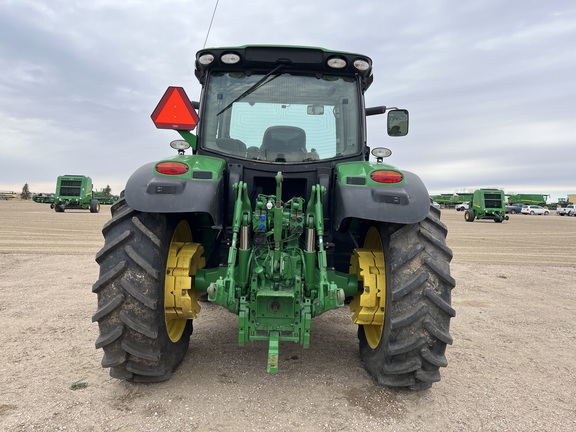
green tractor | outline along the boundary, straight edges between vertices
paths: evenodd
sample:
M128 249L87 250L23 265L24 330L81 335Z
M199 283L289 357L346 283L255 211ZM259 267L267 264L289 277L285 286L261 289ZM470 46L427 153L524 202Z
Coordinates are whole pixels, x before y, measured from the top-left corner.
M391 152L380 146L370 150L366 142L365 117L388 112L387 127L389 136L404 136L408 130L408 111L381 106L364 108L364 93L373 81L371 58L364 55L307 47L253 45L230 48L203 49L196 54L195 73L202 87L200 102L191 102L182 88L170 86L151 116L157 127L177 130L182 139L170 143L179 154L141 167L128 179L123 197L111 207L112 218L103 228L105 244L96 257L101 272L92 290L98 295L98 308L92 319L100 326L96 347L104 350L102 366L109 368L111 377L140 382L166 381L187 353L195 319L202 320L201 301L206 299L238 315L238 344L261 341L268 344L267 372L278 372L280 344L290 342L306 347L313 341L312 319L327 311L349 305L352 322L358 325L359 353L366 368L380 385L424 390L440 379L439 367L446 367L445 345L453 343L448 328L455 311L451 305L451 289L456 285L450 274L451 251L446 244L447 227L440 221L440 211L430 206L428 190L415 174L382 163Z
M92 213L98 213L100 209L100 201L93 197L92 182L92 178L82 175L66 175L57 177L56 190L53 199L49 201L51 208L58 212L63 212L67 209L79 209L88 210Z
M494 189L479 189L474 191L470 204L469 209L464 212L464 217L467 222L472 222L476 219L489 219L494 220L494 222L500 223L510 218L506 213L506 202L504 193L502 190Z

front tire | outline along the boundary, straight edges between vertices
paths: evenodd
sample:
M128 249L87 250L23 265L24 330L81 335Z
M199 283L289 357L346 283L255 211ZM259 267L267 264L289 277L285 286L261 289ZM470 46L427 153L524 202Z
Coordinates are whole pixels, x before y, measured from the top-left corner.
M103 348L102 366L110 369L110 375L115 378L143 382L155 382L169 379L173 371L181 362L187 351L192 330L192 320L187 321L178 340L173 342L168 335L164 310L165 280L167 257L176 223L163 214L141 213L129 207L122 198L111 207L112 218L102 229L106 244L95 257L100 267L99 279L93 286L93 290L98 296L98 308L92 319L98 322L100 335L96 342L96 348Z
M363 288L350 304L354 319L365 312L360 306L371 303L361 298L367 288L366 281L370 280L374 286L368 288L371 293L377 287L374 320L372 324L360 324L358 332L360 354L365 367L379 384L394 387L406 387L416 390L429 388L435 382L440 380L439 368L447 365L445 354L446 344L452 344L449 328L450 319L455 316L455 311L451 306L451 290L456 284L450 273L449 264L452 258L452 252L446 245L447 228L440 220L440 211L432 207L427 218L420 223L407 225L393 225L381 223L374 225L368 230L363 249L353 251L358 256L370 252L373 257L358 264L358 268L364 267L364 271L358 271L359 279L364 281Z
M92 213L99 213L100 209L100 202L97 200L91 200L89 206L89 211Z

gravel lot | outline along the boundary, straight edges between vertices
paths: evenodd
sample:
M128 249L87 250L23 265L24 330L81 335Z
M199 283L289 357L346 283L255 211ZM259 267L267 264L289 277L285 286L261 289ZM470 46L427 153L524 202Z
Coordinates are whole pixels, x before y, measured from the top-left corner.
M465 222L462 212L442 210L442 218L449 228L448 243L453 250L452 273L457 282L452 301L457 313L450 328L455 344L447 349L448 364L441 381L425 392L398 391L375 386L358 358L356 332L347 309L334 310L313 320L310 348L305 350L294 344L280 345L280 374L271 376L265 372L267 344L254 343L242 348L237 345L237 318L221 308L203 302L187 357L169 382L152 385L136 385L112 379L100 365L102 353L94 348L99 328L90 321L96 307L96 296L90 290L99 273L94 257L103 244L100 230L109 217L109 208L104 205L99 215L79 210L56 214L46 205L16 200L0 202L0 344L4 361L0 367L0 431L78 430L83 431L138 431L169 430L212 431L434 431L576 431L576 217L514 215L501 225L488 221Z

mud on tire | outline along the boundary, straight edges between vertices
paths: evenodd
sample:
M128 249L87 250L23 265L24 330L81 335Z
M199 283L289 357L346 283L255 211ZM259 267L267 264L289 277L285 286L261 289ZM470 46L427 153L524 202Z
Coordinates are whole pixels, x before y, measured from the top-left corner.
M174 344L167 335L164 313L164 281L167 252L175 225L163 214L140 213L129 207L122 198L111 207L112 218L102 229L106 243L95 258L100 267L99 278L91 290L98 295L98 306L92 320L98 322L100 334L95 346L104 350L102 366L110 369L110 375L114 378L144 382L151 382L167 380L186 354L192 329L192 321L188 321L182 337Z
M360 355L366 368L379 384L392 387L406 387L416 390L429 388L433 383L440 380L439 368L448 365L445 354L446 344L453 344L449 331L450 319L455 316L455 311L451 306L451 290L456 285L450 274L449 264L452 258L452 252L446 245L447 228L440 220L440 210L431 207L427 218L418 224L404 225L377 224L382 241L386 272L386 306L381 338L374 350L368 343L362 324L358 331Z

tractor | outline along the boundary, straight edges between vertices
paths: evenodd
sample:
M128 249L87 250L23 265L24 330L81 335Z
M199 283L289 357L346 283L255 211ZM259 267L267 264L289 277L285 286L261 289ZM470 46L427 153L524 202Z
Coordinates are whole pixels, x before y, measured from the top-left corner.
M509 217L506 213L506 202L504 192L498 189L483 188L475 190L470 201L469 208L465 211L464 216L465 221L470 222L474 222L475 219L485 219L494 220L497 224L509 219Z
M236 47L201 49L195 56L195 75L201 85L200 101L191 101L182 87L169 87L151 116L157 128L174 129L181 136L169 144L178 154L143 165L128 178L123 195L111 208L112 218L103 226L104 246L95 256L101 272L92 289L99 299L93 319L100 326L95 348L103 348L102 364L114 378L138 382L167 381L188 352L194 321L202 319L201 302L210 301L238 316L238 344L268 343L267 372L278 373L281 343L296 343L305 348L314 341L313 318L333 309L348 307L351 320L358 326L359 357L378 385L420 390L440 380L440 368L447 366L446 346L453 342L448 328L455 311L451 305L451 290L456 284L450 273L451 250L446 244L447 228L440 220L440 210L430 206L429 194L419 176L383 163L392 152L381 145L379 137L372 151L367 145L366 117L387 113L387 134L393 138L408 134L408 110L378 106L365 108L364 94L373 82L372 61L368 56L313 47L250 45Z

